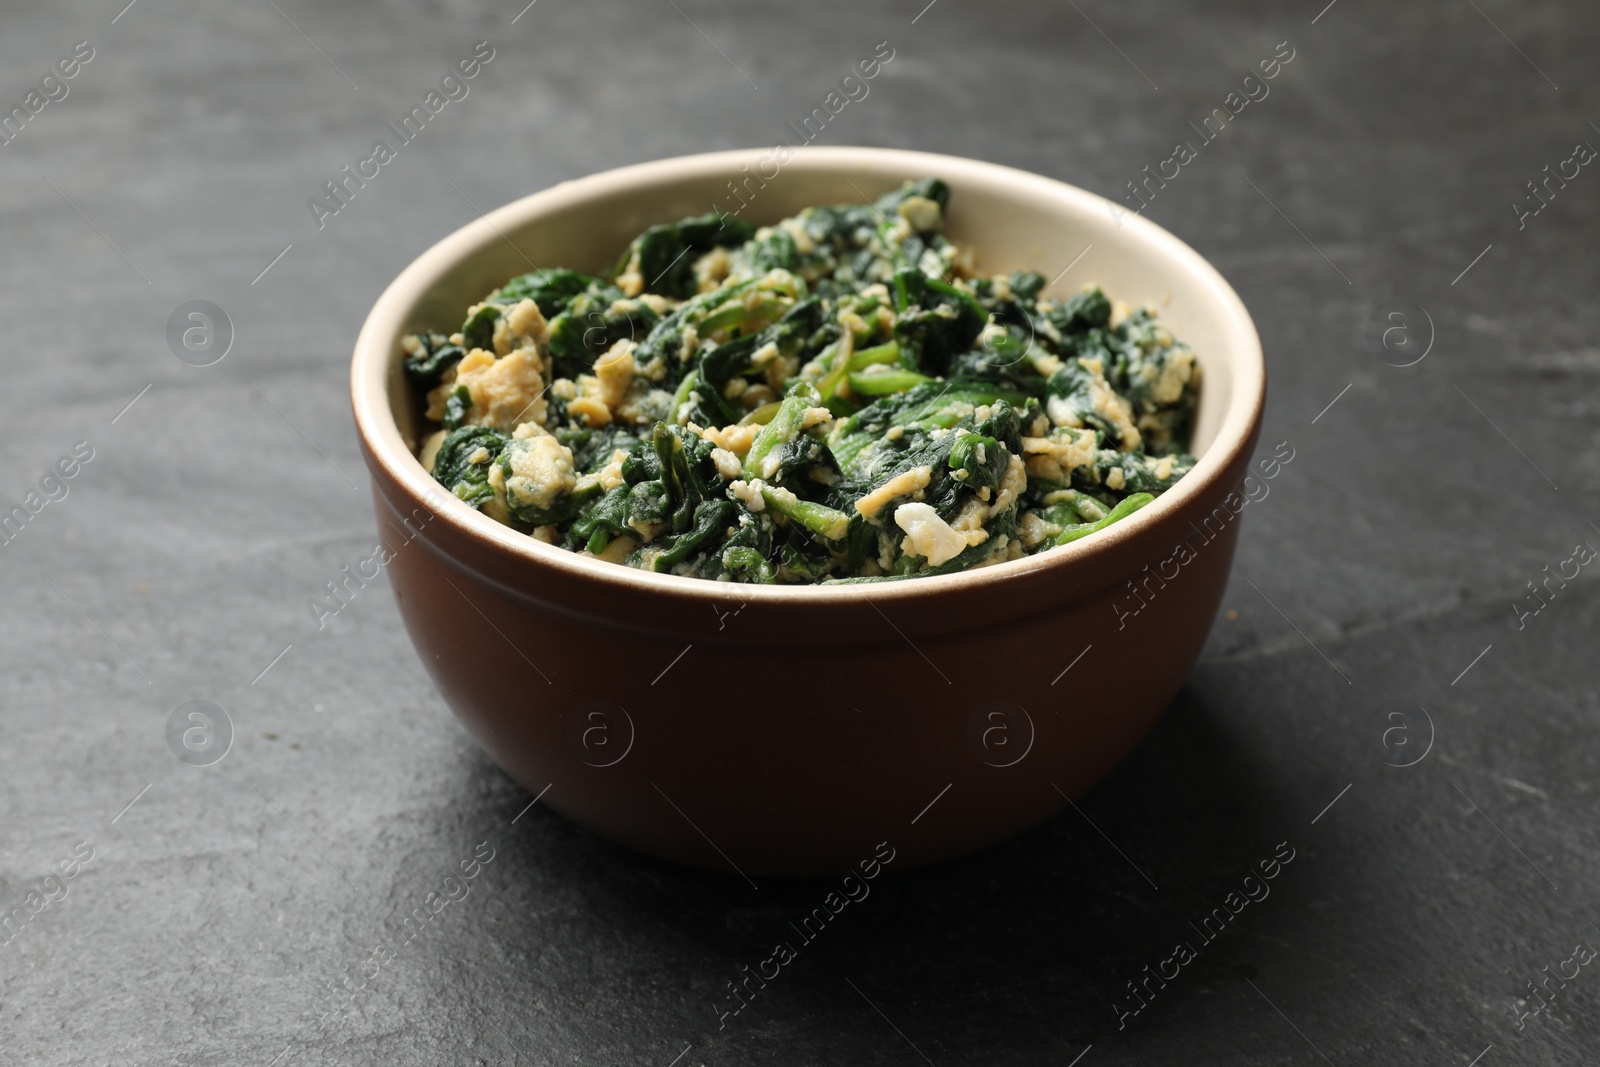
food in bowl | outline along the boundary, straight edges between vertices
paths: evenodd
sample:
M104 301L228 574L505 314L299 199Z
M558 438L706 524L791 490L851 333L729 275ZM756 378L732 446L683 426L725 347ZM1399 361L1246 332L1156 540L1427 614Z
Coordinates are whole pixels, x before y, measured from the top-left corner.
M736 582L793 584L884 581L957 572L1049 550L1114 524L1172 486L1196 464L1187 450L1201 383L1196 355L1146 311L1114 306L1097 286L1064 300L1040 295L1047 282L1039 272L977 275L971 252L942 235L950 189L938 178L908 182L873 203L812 207L767 228L714 214L651 227L632 241L606 279L557 268L514 277L471 307L455 334L424 332L402 338L407 378L426 395L426 417L439 426L422 441L418 457L435 479L480 512L543 541L645 570Z

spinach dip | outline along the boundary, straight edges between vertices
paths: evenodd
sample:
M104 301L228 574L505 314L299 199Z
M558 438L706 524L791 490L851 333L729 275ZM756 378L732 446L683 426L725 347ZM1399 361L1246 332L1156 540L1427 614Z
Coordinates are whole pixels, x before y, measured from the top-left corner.
M512 279L467 310L459 331L404 337L405 370L437 427L419 448L421 463L460 500L531 537L618 564L705 579L767 583L869 582L950 573L1052 549L1099 530L1138 509L1178 481L1196 462L1187 450L1201 376L1195 356L1147 311L1114 306L1097 286L1063 299L1040 296L1046 279L1033 271L987 277L974 271L972 254L942 236L949 189L927 178L867 203L814 207L766 228L714 214L652 227L634 239L604 279L564 269L539 270Z

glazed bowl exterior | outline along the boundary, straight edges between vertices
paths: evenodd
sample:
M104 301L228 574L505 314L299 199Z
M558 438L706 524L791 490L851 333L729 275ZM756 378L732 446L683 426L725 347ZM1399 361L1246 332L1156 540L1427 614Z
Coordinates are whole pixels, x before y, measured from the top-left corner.
M442 695L486 751L544 804L597 834L658 857L747 877L841 875L888 844L897 870L978 850L1050 818L1108 774L1143 738L1178 691L1201 648L1224 592L1238 531L1239 491L1257 441L1266 384L1260 343L1244 304L1216 271L1177 237L1086 192L1037 175L972 160L895 150L809 148L726 152L663 160L564 183L494 211L444 239L406 268L375 304L355 346L352 400L394 592L411 639ZM648 225L714 210L769 224L810 204L859 201L925 175L950 183L949 237L974 249L980 271L1040 270L1060 295L1097 281L1114 300L1157 306L1166 325L1195 349L1204 372L1193 471L1152 504L1104 531L1057 550L960 574L862 586L748 586L643 572L551 547L490 520L442 491L413 456L424 426L401 369L400 337L420 329L451 329L482 294L537 265L603 272L630 238Z

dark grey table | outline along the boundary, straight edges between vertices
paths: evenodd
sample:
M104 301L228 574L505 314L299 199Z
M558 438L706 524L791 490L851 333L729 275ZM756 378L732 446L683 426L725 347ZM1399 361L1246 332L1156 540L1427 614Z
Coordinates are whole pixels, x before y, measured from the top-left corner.
M1575 145L1600 145L1600 19L1577 5L1478 0L1259 3L764 5L421 2L327 5L300 0L74 0L0 12L0 106L22 108L0 150L5 399L0 510L25 509L0 546L5 677L0 756L0 1059L8 1064L1124 1064L1552 1064L1596 1061L1600 929L1600 840L1595 823L1598 568L1569 561L1600 542L1600 309L1595 305L1600 178ZM478 752L429 686L380 578L320 630L307 601L371 551L375 527L347 410L347 354L370 301L414 254L485 209L566 178L670 154L777 142L883 41L895 58L816 142L913 147L992 159L1119 197L1185 140L1199 149L1144 209L1219 264L1257 316L1271 368L1264 452L1285 441L1295 456L1248 512L1225 613L1187 687L1149 742L1074 812L981 856L879 881L737 1015L720 1018L736 981L828 887L702 874L644 859L594 838L535 805ZM345 208L319 226L307 204L482 41L495 57ZM192 699L226 708L232 748L206 768L173 758L168 723ZM223 309L195 336L187 364L168 346L168 317L194 299ZM1261 60L1293 52L1269 83L1243 81ZM39 83L82 40L74 77ZM1210 141L1200 131L1214 108L1240 109ZM1246 879L1275 854L1294 856L1268 883Z

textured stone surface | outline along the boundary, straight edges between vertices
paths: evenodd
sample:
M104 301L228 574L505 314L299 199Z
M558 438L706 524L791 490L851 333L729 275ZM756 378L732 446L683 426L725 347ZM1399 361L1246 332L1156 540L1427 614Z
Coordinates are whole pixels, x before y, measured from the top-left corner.
M8 509L81 440L95 456L0 555L5 686L0 728L0 909L12 910L85 840L94 859L0 949L0 1058L9 1063L513 1063L1468 1064L1585 1062L1600 1035L1600 975L1587 968L1518 1031L1513 999L1597 933L1595 574L1589 568L1519 632L1511 605L1583 538L1600 547L1596 233L1600 179L1588 166L1520 231L1510 202L1582 140L1597 145L1596 21L1572 5L1211 4L893 5L539 4L432 2L190 4L73 0L0 14L0 101L8 110L79 39L96 55L0 155L0 300L8 336L0 498ZM1296 55L1258 100L1159 193L1147 212L1214 260L1254 310L1271 362L1266 442L1289 441L1296 455L1246 517L1228 608L1188 686L1150 742L1074 812L982 856L880 881L720 1032L716 1003L829 888L692 873L625 853L534 807L478 752L428 685L381 580L318 632L306 599L370 550L374 526L346 405L347 352L376 293L417 252L484 209L563 179L668 154L774 142L884 39L896 59L817 141L941 150L1021 166L1118 197L1285 40ZM304 203L485 38L497 52L484 73L320 232ZM1360 339L1370 312L1393 299L1424 306L1438 334L1427 359L1404 370L1386 365ZM194 698L227 707L237 735L225 760L204 769L178 763L163 735L173 708ZM237 335L225 360L197 369L169 353L164 324L176 305L203 297L224 307ZM1192 928L1285 840L1296 857L1212 944ZM494 858L412 941L392 930L484 841ZM1115 1001L1186 938L1199 954L1120 1031ZM353 1005L334 1014L336 984L385 948L393 952ZM1411 747L1381 739L1406 714Z

